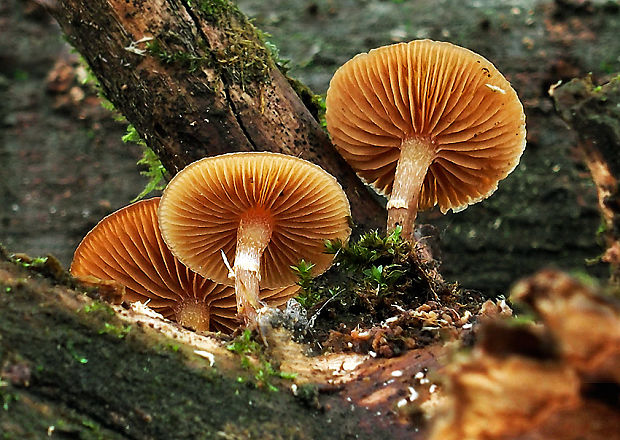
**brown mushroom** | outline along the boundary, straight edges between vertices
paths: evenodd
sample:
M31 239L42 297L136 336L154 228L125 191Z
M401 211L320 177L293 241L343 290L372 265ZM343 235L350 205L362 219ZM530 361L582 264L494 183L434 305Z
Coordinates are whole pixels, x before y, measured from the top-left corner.
M364 180L388 197L388 231L401 224L405 238L412 238L414 221L418 211L438 205L443 214L450 209L456 212L487 197L496 190L498 181L506 177L516 166L525 147L525 116L517 94L498 70L485 58L466 49L444 42L421 40L381 47L356 56L338 69L330 83L326 103L326 117L328 130L337 149Z
M236 328L234 291L231 287L211 281L190 270L173 256L162 239L157 220L157 209L160 199L154 198L132 204L106 217L87 234L76 250L70 270L75 277L95 277L101 280L113 280L125 286L126 299L132 302L148 302L148 306L165 316L171 318L183 325L199 331L208 330L232 331ZM263 290L260 297L273 306L283 305L297 290L293 287L287 289Z
M314 275L320 274L332 264L333 256L324 252L326 239L346 241L350 233L349 221L350 211L347 198L335 179L319 167L299 158L268 152L234 153L203 159L191 164L175 176L164 191L159 210L160 227L164 239L174 254L191 269L219 283L234 283L239 315L244 318L247 324L256 323L261 305L258 294L259 285L264 288L276 288L294 284L298 280L289 266L298 264L301 259L312 262ZM233 262L232 269L227 261Z

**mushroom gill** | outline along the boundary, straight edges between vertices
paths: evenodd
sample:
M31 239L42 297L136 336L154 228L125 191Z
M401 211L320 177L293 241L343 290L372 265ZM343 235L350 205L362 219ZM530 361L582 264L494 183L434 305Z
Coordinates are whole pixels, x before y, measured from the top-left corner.
M159 210L160 225L164 239L174 254L189 267L204 276L221 283L235 285L238 311L248 323L256 321L258 311L262 306L257 295L258 288L278 288L293 285L298 279L290 268L302 259L314 263L314 275L320 274L331 265L334 256L325 253L325 240L347 240L350 233L348 221L350 214L348 201L341 187L333 177L319 167L299 158L268 152L234 153L203 159L191 164L174 177L164 192ZM227 267L222 258L233 263L233 267Z
M388 230L401 224L405 238L412 238L413 225L417 212L438 205L442 212L457 211L485 198L495 191L498 181L506 177L516 166L525 147L525 116L517 94L498 70L485 58L467 49L444 42L419 40L381 47L356 56L338 69L331 81L326 100L326 118L328 130L337 149L362 178L388 197Z
M154 198L132 204L106 217L87 234L76 250L70 271L76 277L95 277L102 280L115 280L126 287L126 299L132 302L146 302L148 306L163 315L197 331L208 330L230 332L237 327L234 291L231 287L211 281L192 271L175 258L163 241L158 225L157 210L160 198ZM293 287L288 289L262 290L261 297L273 306L280 306L296 293Z

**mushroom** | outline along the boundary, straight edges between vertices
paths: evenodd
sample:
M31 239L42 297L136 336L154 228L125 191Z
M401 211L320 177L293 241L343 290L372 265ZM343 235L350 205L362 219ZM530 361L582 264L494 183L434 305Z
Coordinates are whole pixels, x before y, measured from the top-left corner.
M314 263L313 276L324 272L332 263L333 255L325 253L325 240L347 240L350 233L349 221L350 207L345 194L335 178L316 165L295 157L266 152L233 153L202 159L189 165L171 180L163 194L159 209L159 222L163 237L175 256L190 268L203 276L223 284L234 284L237 303L237 311L247 324L258 324L258 310L263 308L258 294L259 286L272 289L292 285L298 280L290 267L302 259Z
M444 215L449 209L457 212L489 196L496 190L498 181L506 177L516 166L525 147L525 118L522 105L509 83L489 61L472 51L444 42L420 40L381 47L356 56L338 69L331 81L326 100L326 118L328 130L337 149L362 178L381 193L388 196L388 231L400 225L406 238L413 239L413 225L418 211L438 205Z
M102 220L89 232L76 249L70 270L73 275L80 278L94 277L101 280L113 280L125 286L126 299L132 302L148 302L148 306L160 313L165 317L174 319L182 325L198 331L217 330L229 333L236 328L234 291L231 287L208 280L189 269L173 256L162 239L157 220L157 209L160 199L153 198L132 204L113 213ZM284 304L298 290L293 288L261 291L261 297L274 307Z

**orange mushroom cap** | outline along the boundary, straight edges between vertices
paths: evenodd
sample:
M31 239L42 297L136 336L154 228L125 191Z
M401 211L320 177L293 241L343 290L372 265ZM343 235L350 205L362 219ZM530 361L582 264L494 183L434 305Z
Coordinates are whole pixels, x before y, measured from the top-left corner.
M326 101L326 118L328 130L337 149L364 180L386 195L391 193L401 145L407 140L414 139L427 146L431 155L431 164L424 178L417 207L420 211L438 205L443 213L450 209L457 211L485 198L495 191L498 181L506 177L516 166L525 147L525 115L517 94L498 70L483 57L469 50L444 42L420 40L377 48L356 56L338 69L330 83Z
M237 327L234 288L216 283L193 272L175 258L163 241L158 225L157 210L161 198L153 198L132 204L113 213L102 220L89 232L76 249L70 270L77 278L92 276L102 280L115 280L126 287L126 300L147 302L149 306L164 316L178 321L182 324L195 327L200 320L196 314L208 313L209 328L195 328L199 330L217 330L229 332ZM292 287L287 289L261 290L261 298L273 306L281 306L298 291Z
M242 217L255 213L270 220L271 238L260 258L260 287L275 288L294 284L298 279L289 266L298 264L301 259L312 262L314 275L320 274L330 266L334 256L325 253L325 241L329 239L346 241L350 233L349 221L350 213L349 204L345 194L335 178L316 165L295 157L269 152L233 153L202 159L188 166L174 177L164 192L159 210L160 227L165 241L176 256L193 270L220 283L232 284L227 267L222 260L221 251L233 264L237 243L237 233Z

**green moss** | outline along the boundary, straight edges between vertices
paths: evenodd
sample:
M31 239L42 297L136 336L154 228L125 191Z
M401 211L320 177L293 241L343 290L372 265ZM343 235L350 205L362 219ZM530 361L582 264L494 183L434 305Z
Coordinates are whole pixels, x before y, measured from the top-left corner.
M90 321L98 330L98 335L110 335L115 338L120 339L124 339L130 332L133 326L129 325L124 325L121 321L116 318L116 312L106 303L99 301L95 301L86 305L80 309L80 312L87 314Z
M215 51L214 55L219 72L226 83L238 84L245 90L251 83L268 83L270 79L270 71L273 66L268 50L260 40L251 24L239 25L233 22L225 31L227 39L223 49Z
M187 0L188 5L193 8L196 8L207 21L218 24L225 24L225 20L232 18L230 17L242 18L243 14L239 10L237 6L228 0Z
M129 123L126 134L122 137L122 141L126 143L133 143L142 147L143 150L141 159L136 164L144 169L139 173L148 179L147 183L144 188L131 202L135 202L143 198L152 192L158 190L163 190L166 185L166 176L168 173L161 161L154 151L147 146L146 142L142 139L134 126Z
M39 268L44 266L47 262L48 258L46 257L37 257L30 259L26 258L22 256L17 256L14 261L20 265L25 268Z
M206 57L191 54L181 51L169 52L163 48L162 44L157 40L153 40L146 43L146 48L149 53L160 60L163 64L173 64L178 65L185 69L189 72L192 73L202 66L208 64L208 58Z
M316 94L307 86L301 82L287 75L287 80L292 87L313 116L325 130L326 128L325 112L326 110L325 99L326 95Z
M100 100L100 105L105 109L112 113L114 120L121 122L126 121L126 117L117 110L112 102L107 98L99 81L88 63L84 57L80 54L79 58L79 62L85 70L86 74L82 80L82 84L91 87L96 93Z
M19 254L12 257L10 260L14 263L33 272L52 278L56 283L68 286L69 287L76 287L77 284L75 280L63 267L57 258L52 255L49 255L45 257L38 257L32 258L23 254Z
M273 383L274 378L289 379L293 379L297 376L293 373L281 372L278 367L273 365L267 358L262 345L253 339L252 332L246 329L243 333L233 340L227 347L228 350L240 355L242 367L252 373L257 388L265 389L270 391L277 392L278 388ZM236 379L241 383L245 382L245 378L239 377Z
M11 404L19 400L19 396L17 394L10 392L10 388L8 383L4 381L0 380L0 409L4 411L9 411Z
M342 304L354 308L360 306L369 307L384 298L410 297L411 279L419 278L409 260L411 252L410 244L401 238L401 229L398 228L390 234L384 235L375 230L363 235L356 241L345 246L340 242L326 241L326 253L335 254L334 267L331 271L331 276L313 280L311 275L312 265L302 260L297 266L290 267L298 274L301 291L297 299L304 308L310 309L322 301L337 297Z
M263 36L238 9L234 4L225 0L205 0L201 1L187 1L188 5L193 13L207 22L212 23L220 33L221 46L214 48L210 47L205 41L199 41L197 50L193 49L189 50L170 49L178 43L173 35L161 35L146 44L147 52L166 64L174 64L191 73L203 67L214 69L222 79L225 84L236 84L250 93L256 92L250 86L254 84L261 84L270 82L270 71L274 64L271 57L273 48L268 48Z
M180 347L178 344L168 344L167 343L166 348L175 353L179 351Z
M106 317L110 317L115 316L115 312L108 304L98 301L86 305L80 310L86 313L100 313Z
M285 75L289 68L290 59L282 58L278 46L269 39L273 36L272 35L257 28L255 28L256 33L259 38L263 43L269 53L272 60Z
M72 335L68 335L69 339L65 342L64 347L70 355L73 360L81 364L88 364L88 359L77 350L75 346L75 341L69 337Z
M120 339L124 338L131 331L132 327L131 325L116 325L106 322L105 322L103 326L104 327L99 330L99 334L108 334Z
M297 284L301 287L299 295L295 298L301 306L308 310L322 300L324 296L320 289L315 288L314 278L312 274L312 270L315 265L311 263L309 263L302 259L296 266L291 266L291 268L296 274L299 280Z

